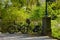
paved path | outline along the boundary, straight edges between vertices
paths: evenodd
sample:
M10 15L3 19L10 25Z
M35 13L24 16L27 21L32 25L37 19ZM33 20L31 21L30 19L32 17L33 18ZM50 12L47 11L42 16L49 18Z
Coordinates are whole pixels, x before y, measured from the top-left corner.
M49 38L48 36L44 36L36 37L31 37L24 35L19 35L11 34L5 35L7 34L3 34L1 35L0 36L0 40L57 40L55 39Z

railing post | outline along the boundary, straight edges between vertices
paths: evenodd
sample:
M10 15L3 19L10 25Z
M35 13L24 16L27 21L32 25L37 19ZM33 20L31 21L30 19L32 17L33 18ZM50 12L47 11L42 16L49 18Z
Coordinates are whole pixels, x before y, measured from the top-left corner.
M45 15L42 19L42 30L41 35L45 36L43 35L47 36L45 35L51 36L51 17L48 17L47 6L47 1L49 0L46 0L46 4Z

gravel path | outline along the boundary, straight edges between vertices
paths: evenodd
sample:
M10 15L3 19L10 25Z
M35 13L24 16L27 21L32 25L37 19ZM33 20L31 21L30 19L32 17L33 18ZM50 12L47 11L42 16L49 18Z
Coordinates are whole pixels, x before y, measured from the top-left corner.
M35 37L30 37L26 35L22 35L10 34L0 34L0 40L56 40L58 39L54 39L47 37L49 36L45 36Z

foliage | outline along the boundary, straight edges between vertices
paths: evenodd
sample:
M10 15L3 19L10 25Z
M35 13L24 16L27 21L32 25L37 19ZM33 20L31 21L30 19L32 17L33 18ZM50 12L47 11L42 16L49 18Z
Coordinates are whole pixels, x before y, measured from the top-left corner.
M57 37L55 38L60 38L60 34L59 36L60 32L59 29L60 31L60 25L59 27L60 23L60 3L59 5L60 0L56 0L56 2L52 2L51 4L48 4L48 10L49 16L50 16L52 20L51 19L51 24L52 32L52 36Z
M36 29L41 28L42 24L41 20L42 22L42 17L46 16L44 15L45 13L45 3L42 3L42 5L40 0L22 0L24 1L20 0L0 0L0 17L2 21L0 27L0 31L3 32L9 32L10 33L19 32L33 34L37 32L33 32L34 28L38 25L40 26ZM60 31L58 30L60 30L60 26L57 25L60 25L60 3L59 5L60 1L60 0L53 1L53 2L50 0L48 2L48 16L51 17L51 24L52 32L52 36L59 38L60 38L60 33L59 35ZM29 26L28 23L26 23L26 19L28 19L32 22L29 23ZM40 35L41 30L40 30L36 33L39 33ZM28 27L28 31L27 33L27 29Z
M32 9L31 19L34 20L38 20L42 18L44 14L44 10L45 12L44 7L40 6L41 7L36 7Z

